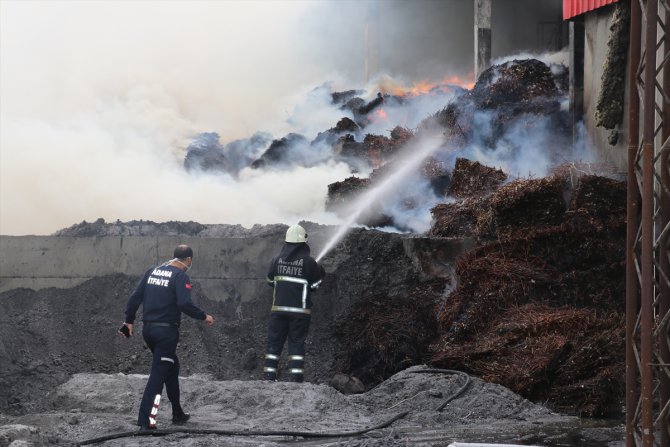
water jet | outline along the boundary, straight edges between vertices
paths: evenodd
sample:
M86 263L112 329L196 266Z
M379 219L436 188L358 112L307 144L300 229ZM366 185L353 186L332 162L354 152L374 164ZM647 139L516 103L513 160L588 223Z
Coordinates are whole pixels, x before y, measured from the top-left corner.
M405 147L405 152L409 154L404 157L402 156L396 161L400 167L383 180L380 184L362 194L354 203L353 210L335 233L330 238L326 243L316 259L318 263L346 234L352 225L356 222L360 215L385 194L393 191L400 181L416 170L422 161L431 154L445 145L446 138L442 132L434 131L417 137Z

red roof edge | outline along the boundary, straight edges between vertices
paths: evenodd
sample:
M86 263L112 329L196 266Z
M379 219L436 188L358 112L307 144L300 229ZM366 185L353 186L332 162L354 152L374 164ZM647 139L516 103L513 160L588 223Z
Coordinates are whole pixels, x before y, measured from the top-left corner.
M563 0L563 19L566 20L589 11L597 9L603 6L617 2L619 0Z

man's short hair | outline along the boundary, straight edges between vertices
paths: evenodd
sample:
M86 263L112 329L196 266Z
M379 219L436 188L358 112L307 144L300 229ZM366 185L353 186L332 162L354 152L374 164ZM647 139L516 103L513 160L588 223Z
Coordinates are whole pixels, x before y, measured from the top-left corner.
M187 245L178 245L175 249L173 255L175 258L180 259L185 259L193 256L193 250Z

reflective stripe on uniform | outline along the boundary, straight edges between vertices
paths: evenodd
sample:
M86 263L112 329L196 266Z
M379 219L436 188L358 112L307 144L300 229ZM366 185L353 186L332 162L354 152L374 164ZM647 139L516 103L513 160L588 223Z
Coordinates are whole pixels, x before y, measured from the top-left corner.
M166 361L174 364L175 363L174 359L167 357L161 357L160 360L162 361Z
M289 312L307 314L311 314L311 309L307 309L299 308L284 306L272 306L271 311L278 311Z
M279 356L272 354L266 354L265 357L266 359L273 360L278 360L279 358Z
M268 367L264 367L263 371L266 372L276 373L277 372L277 368Z
M318 289L320 286L322 282L322 280L320 280L310 285L311 289Z
M149 427L152 428L156 428L156 417L158 410L161 398L161 394L156 394L151 411L150 410L149 421Z
M300 355L291 355L287 358L289 358L289 360L302 361L304 360L304 356Z
M292 374L303 374L303 369L295 368L291 369L288 371Z
M274 277L275 281L285 281L299 283L304 284L308 284L308 282L306 279L293 277L289 276L276 276Z
M303 285L302 296L302 309L306 308L307 302L307 288L309 283L306 279L298 278L287 276L275 276L274 278L275 282L280 282L280 281L297 283Z

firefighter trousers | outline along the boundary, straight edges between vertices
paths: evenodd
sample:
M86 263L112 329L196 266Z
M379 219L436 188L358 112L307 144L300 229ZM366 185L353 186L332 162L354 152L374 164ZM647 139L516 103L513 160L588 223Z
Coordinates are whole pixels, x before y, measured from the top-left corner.
M145 343L152 353L152 363L149 378L144 391L140 406L138 418L138 425L143 426L155 425L155 415L157 408L152 412L156 395L161 395L165 385L167 396L172 405L172 417L184 415L180 403L180 389L178 376L180 368L179 360L176 355L176 350L179 338L179 330L176 326L172 327L145 325L142 332Z
M277 380L279 359L282 352L284 344L287 340L288 358L288 369L292 381L301 382L304 380L304 367L305 341L307 337L310 323L310 318L299 317L276 313L272 313L268 325L267 345L264 368L264 378L268 380Z

